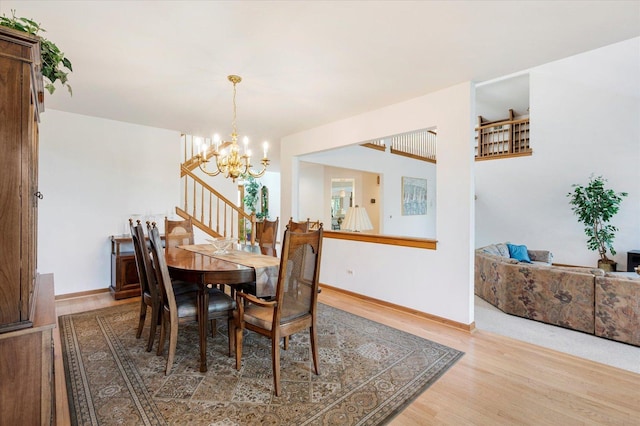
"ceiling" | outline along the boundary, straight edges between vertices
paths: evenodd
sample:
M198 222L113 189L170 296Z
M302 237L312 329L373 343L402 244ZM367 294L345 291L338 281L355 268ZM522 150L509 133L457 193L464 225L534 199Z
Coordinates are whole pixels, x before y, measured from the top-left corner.
M237 74L244 78L237 88L237 127L241 136L247 134L256 144L268 139L276 151L271 154L277 170L277 143L283 136L402 101L466 81L483 82L640 35L640 1L232 1L20 1L0 0L0 13L27 17L39 22L48 31L43 35L56 43L73 63L74 72L69 76L73 97L62 88L44 100L47 108L207 136L217 132L226 137L231 131L232 107L232 86L226 75Z

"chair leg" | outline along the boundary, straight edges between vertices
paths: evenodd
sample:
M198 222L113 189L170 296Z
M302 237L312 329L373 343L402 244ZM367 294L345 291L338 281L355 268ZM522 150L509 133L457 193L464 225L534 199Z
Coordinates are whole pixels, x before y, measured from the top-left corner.
M211 337L214 338L215 338L216 333L217 329L216 319L212 319L210 320L211 330Z
M151 352L153 345L155 339L158 321L160 313L158 308L152 306L152 314L151 319L150 332L147 344L146 351Z
M228 331L229 349L228 356L231 357L232 355L232 351L235 346L235 324L234 319L232 315L230 315L228 319Z
M156 354L159 356L163 354L166 336L166 333L167 323L166 319L163 314L161 325L161 330L159 339L158 348Z
M178 334L178 325L176 320L176 324L170 324L169 345L169 350L165 375L169 375L174 361L176 350Z
M314 365L314 370L316 375L319 375L319 363L318 356L317 339L318 341L316 327L312 326L310 328L310 340L312 353L312 357Z
M240 370L241 366L242 348L243 331L243 327L238 325L234 323L233 327L234 329L235 354L236 360L236 370Z
M285 336L283 339L283 344L284 350L288 350L289 346L289 336Z
M143 330L146 317L147 307L142 297L141 296L140 311L139 318L139 322L136 334L136 338L140 338Z
M272 365L273 371L274 385L275 395L278 396L280 395L280 341L279 336L272 336Z

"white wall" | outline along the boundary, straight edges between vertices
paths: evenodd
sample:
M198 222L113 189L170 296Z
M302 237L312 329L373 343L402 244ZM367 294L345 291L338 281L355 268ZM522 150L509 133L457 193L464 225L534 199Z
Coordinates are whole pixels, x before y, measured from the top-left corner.
M531 69L530 75L530 134L533 157L476 162L476 245L481 246L495 242L509 241L536 249L550 249L556 263L596 266L598 254L587 249L583 227L572 213L567 196L575 183L586 184L591 174L603 175L612 189L629 193L612 223L620 228L614 242L619 270L626 270L626 251L640 248L640 37ZM635 76L635 80L618 78L625 66L636 67L635 73L622 73Z
M331 239L325 239L322 257L321 282L469 325L473 320L472 270L474 241L473 228L473 157L474 89L472 83L464 83L450 88L283 138L281 145L281 182L283 190L281 204L282 214L299 210L299 155L340 147L386 135L393 135L412 130L433 127L438 127L438 155L436 203L438 250L425 250Z
M275 218L280 217L280 174L279 172L266 172L264 176L259 179L259 181L262 185L267 187L269 191L269 220L275 220ZM280 218L280 224L284 219Z
M138 213L144 215L158 214L163 215L173 210L179 200L179 158L180 136L178 132L147 127L47 109L41 119L40 135L39 188L45 198L39 202L38 249L38 272L43 273L54 273L56 295L106 288L110 285L110 235L123 234L125 222L131 214Z
M311 163L301 162L299 178L300 192L299 215L290 216L296 221L306 220L308 218L313 221L319 219L323 222L324 229L330 229L331 220L329 215L323 214L328 207L325 201L327 197L331 198L331 186L326 184L325 169L323 166ZM283 235L285 227L283 225L280 230L280 234ZM289 217L287 217L284 223L287 223Z

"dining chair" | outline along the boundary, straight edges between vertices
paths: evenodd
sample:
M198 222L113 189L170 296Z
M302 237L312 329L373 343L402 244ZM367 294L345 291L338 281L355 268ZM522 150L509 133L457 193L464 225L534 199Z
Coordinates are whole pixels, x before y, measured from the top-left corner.
M259 246L262 254L277 257L276 241L279 223L279 216L274 221L270 221L265 218L262 222L262 229L259 241Z
M169 335L169 350L166 367L165 374L169 376L174 360L176 351L179 325L180 322L206 319L197 319L198 296L196 292L189 292L181 294L175 294L165 257L161 239L157 228L154 223L148 225L148 233L151 249L156 282L161 291L162 308L161 306L162 316L160 338L157 355L163 354L167 331ZM207 319L211 321L212 336L215 336L216 326L215 319L226 319L228 323L229 343L229 356L231 356L232 344L231 334L233 318L233 313L236 304L235 300L217 288L208 288L209 299Z
M308 229L309 231L313 231L319 229L321 222L320 220L312 221L311 222L309 218L307 220L308 224Z
M241 365L243 334L244 328L271 338L272 354L272 364L275 395L280 396L280 339L308 329L315 375L319 374L317 326L316 325L316 313L323 230L321 223L318 230L305 233L293 232L287 228L284 235L275 299L267 301L241 291L236 292L236 307L235 320L232 325L235 343L236 369L240 371Z
M287 226L287 230L288 229L292 232L301 232L305 233L309 231L310 222L308 218L307 221L295 222L292 217L291 217Z
M180 220L170 220L165 216L165 249L167 253L171 250L181 245L189 245L194 244L194 232L191 218Z
M136 333L136 338L140 338L143 330L148 308L151 308L151 318L150 331L147 343L146 351L150 352L153 346L153 342L155 338L157 325L159 320L161 301L160 296L156 285L151 286L147 278L148 276L147 266L149 263L149 253L146 244L143 227L139 219L135 225L133 221L130 217L129 222L134 251L134 255L139 279L141 293L139 321Z

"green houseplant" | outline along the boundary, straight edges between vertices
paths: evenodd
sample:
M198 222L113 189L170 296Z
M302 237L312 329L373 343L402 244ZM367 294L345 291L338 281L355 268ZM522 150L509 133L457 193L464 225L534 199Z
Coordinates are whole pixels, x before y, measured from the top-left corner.
M589 182L586 186L576 184L572 185L574 191L567 193L573 213L578 216L578 221L584 224L584 232L588 238L587 243L589 250L598 251L600 258L597 266L606 270L615 271L616 263L606 255L608 251L613 255L617 254L612 244L618 228L608 223L618 211L621 200L628 195L625 191L617 193L611 189L605 188L606 179L601 176L591 176Z
M244 182L244 193L243 202L245 206L251 214L255 214L258 219L260 218L259 214L256 214L257 204L259 197L260 183L251 175L246 174L241 176ZM244 220L244 230L241 230L241 234L244 233L241 238L251 239L251 231L252 227L251 222Z
M54 82L59 81L64 86L66 86L70 94L72 94L72 89L68 82L68 72L73 72L71 62L58 47L56 44L38 34L46 31L40 24L30 19L15 16L15 10L12 10L12 17L0 16L0 26L6 27L40 37L42 68L42 74L48 81L45 87L51 95L55 90Z
M260 183L253 177L249 175L244 177L244 182L245 194L243 198L244 203L251 213L255 214L257 209L257 202L259 198Z

